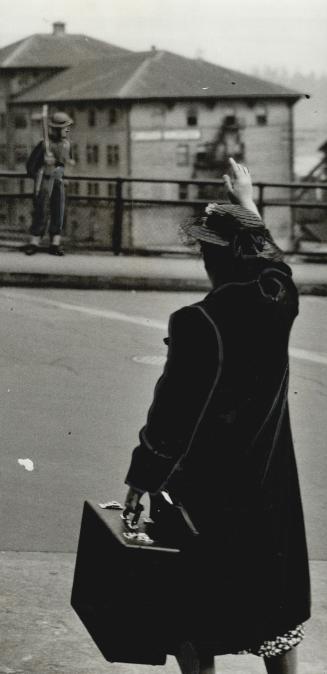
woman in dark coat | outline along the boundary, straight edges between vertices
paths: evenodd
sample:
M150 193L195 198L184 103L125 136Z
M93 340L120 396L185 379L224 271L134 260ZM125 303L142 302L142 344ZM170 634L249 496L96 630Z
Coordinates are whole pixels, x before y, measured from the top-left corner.
M133 514L143 493L154 495L164 490L184 506L199 533L185 567L184 584L189 593L179 650L175 652L183 674L214 672L214 655L247 652L263 656L268 674L296 674L296 646L303 638L303 622L310 617L310 595L308 561L301 500L288 411L288 344L291 327L298 312L298 298L290 270L261 219L252 198L252 185L248 170L230 159L231 177L223 176L233 204L208 204L205 217L187 226L187 234L200 241L205 267L214 288L202 301L174 312L169 321L168 357L164 371L157 384L146 424L140 433L140 443L134 451L126 482L129 488L125 506Z

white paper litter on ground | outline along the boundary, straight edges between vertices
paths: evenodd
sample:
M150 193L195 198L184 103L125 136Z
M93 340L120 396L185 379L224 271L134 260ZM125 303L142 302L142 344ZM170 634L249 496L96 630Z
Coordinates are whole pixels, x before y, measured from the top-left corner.
M18 459L18 463L22 466L28 471L33 471L34 469L34 465L33 461L27 458L28 459Z

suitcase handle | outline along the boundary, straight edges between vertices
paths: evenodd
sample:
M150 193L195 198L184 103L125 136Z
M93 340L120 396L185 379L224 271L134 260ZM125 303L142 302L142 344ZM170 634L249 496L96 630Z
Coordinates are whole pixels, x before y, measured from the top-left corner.
M137 529L140 516L144 508L142 504L138 503L134 509L128 508L123 509L123 506L117 501L110 501L98 504L100 508L104 509L113 510L123 510L121 517L128 529ZM130 519L129 515L133 515Z
M129 508L125 508L121 516L124 522L128 529L138 529L138 524L141 514L144 510L144 506L139 502L134 509Z

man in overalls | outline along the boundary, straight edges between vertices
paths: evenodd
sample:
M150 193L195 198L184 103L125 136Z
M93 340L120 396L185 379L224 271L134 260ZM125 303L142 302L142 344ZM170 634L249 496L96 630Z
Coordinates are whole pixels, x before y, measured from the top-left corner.
M71 156L71 145L67 137L73 121L65 112L55 112L49 122L49 141L42 140L34 149L27 163L27 173L34 178L34 209L32 225L30 230L31 236L30 242L25 248L25 254L32 255L38 251L41 240L46 231L48 219L50 214L50 223L49 232L50 240L49 253L53 255L62 256L64 252L60 245L62 228L63 228L65 206L64 169L67 162L73 164L74 162ZM28 168L33 155L33 160L31 169Z

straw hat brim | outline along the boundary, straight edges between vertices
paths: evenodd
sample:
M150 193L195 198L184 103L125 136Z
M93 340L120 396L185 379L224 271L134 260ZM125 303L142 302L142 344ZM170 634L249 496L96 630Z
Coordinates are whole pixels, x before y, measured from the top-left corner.
M204 225L190 224L186 224L183 228L184 232L189 236L194 239L222 246L229 246L230 242L225 239L221 238L217 233L211 230Z
M250 230L265 231L265 226L259 215L249 210L238 205L227 203L222 204L214 203L210 211L206 210L206 215L187 222L182 225L183 232L191 238L217 245L226 246L230 244L232 237L224 235L219 229L219 220L225 219L225 227L227 218L231 228L231 234L243 230ZM215 216L216 223L214 227L209 226L211 216Z

